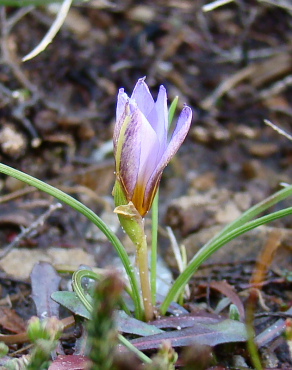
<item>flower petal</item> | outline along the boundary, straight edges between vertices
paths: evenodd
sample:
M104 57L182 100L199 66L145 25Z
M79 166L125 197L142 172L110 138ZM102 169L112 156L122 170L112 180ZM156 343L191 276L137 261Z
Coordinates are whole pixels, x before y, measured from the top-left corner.
M129 99L126 93L124 93L124 89L120 89L118 95L117 99L116 116L116 122L114 127L113 136L113 141L114 157L116 154L116 148L121 128L124 122L125 118L128 113L126 110L127 103Z
M128 97L127 94L123 93L124 97L122 95L120 98L120 103L125 97L126 95L127 99L123 106L123 110L120 115L114 127L113 138L113 148L114 156L116 156L116 154L117 146L119 142L119 138L122 126L125 121L126 117L131 115L137 108L137 106L136 102L132 99L128 98ZM122 105L120 105L119 109L122 109Z
M144 195L145 188L151 176L157 165L158 161L158 156L159 144L157 136L155 132L144 115L140 111L141 119L141 125L140 129L141 135L141 153L140 158L139 171L137 179L137 182L132 199L132 201L135 205L139 213L143 216L148 210L144 211L143 207L143 203Z
M154 105L154 101L152 96L146 83L144 82L145 78L140 78L134 88L131 98L135 100L140 110L144 115L146 118L152 109L153 109Z
M126 192L127 199L131 200L137 180L138 173L140 164L141 146L141 123L140 112L137 108L130 116L129 122L125 130L123 138L119 138L119 141L123 139L120 158L120 165L117 171L117 176L119 176L121 182Z
M125 105L129 98L127 94L125 93L123 88L120 88L118 94L117 99L116 116L116 121L117 123L119 119L125 108Z
M159 144L157 136L155 132L143 114L141 112L141 126L140 130L141 134L141 148L140 165L139 170L138 181L143 181L146 187L146 185L154 170L157 164L158 160L157 156L158 154Z
M189 130L191 122L192 116L192 112L191 107L185 106L182 111L179 117L175 128L169 143L162 157L156 167L149 180L145 189L144 202L151 204L153 199L152 194L154 190L157 186L161 176L162 172L181 145L185 138Z
M167 97L166 90L164 86L160 86L160 87L156 103L155 103L154 107L148 116L146 117L156 133L159 141L159 148L158 157L161 158L166 148L167 140L168 118Z

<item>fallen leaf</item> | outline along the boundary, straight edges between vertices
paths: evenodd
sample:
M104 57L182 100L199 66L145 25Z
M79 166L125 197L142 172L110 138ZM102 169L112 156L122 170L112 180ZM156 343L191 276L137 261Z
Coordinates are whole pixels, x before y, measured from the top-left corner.
M61 305L65 307L69 310L76 315L83 317L87 319L91 319L91 313L87 310L83 304L77 296L75 292L63 291L56 291L51 294L51 298L56 302Z
M191 313L187 315L171 316L165 317L165 318L153 321L154 322L150 323L158 328L176 328L178 327L183 328L190 327L197 323L202 324L209 324L216 323L223 320L220 315L210 314L203 311L199 312Z
M50 365L48 370L83 370L88 368L89 360L89 359L83 356L77 355L59 355Z
M45 262L39 262L34 266L32 271L30 275L32 290L32 298L36 306L37 316L41 319L54 316L58 318L59 316L59 305L51 299L51 294L56 291L59 287L60 278L53 267L49 263Z
M203 345L213 346L224 343L237 342L241 342L246 341L247 337L246 329L244 324L234 320L227 319L221 322L209 325L197 323L191 327L180 330L172 331L136 339L132 340L131 343L139 350L157 349L162 341L166 340L170 341L171 345L175 347L187 346L196 343ZM119 350L122 352L126 349L119 344Z
M230 299L231 302L237 307L239 314L241 320L243 321L245 317L245 313L243 304L236 292L234 290L232 286L225 281L214 281L210 282L209 287L213 289L218 291ZM207 287L207 284L202 283L200 286Z
M24 332L26 329L26 324L24 320L20 317L17 315L15 311L9 308L1 307L0 310L0 325L5 329L11 332L18 334Z

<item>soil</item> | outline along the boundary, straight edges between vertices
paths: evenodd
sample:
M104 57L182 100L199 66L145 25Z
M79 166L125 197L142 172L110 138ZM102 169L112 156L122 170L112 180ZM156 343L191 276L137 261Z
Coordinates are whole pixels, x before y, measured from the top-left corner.
M146 81L155 97L161 83L167 88L169 102L179 95L178 113L185 103L192 107L194 117L190 131L178 153L164 172L160 188L159 220L161 228L159 239L160 252L176 277L178 272L165 227L171 225L178 241L186 246L188 259L216 232L247 209L282 188L281 183L292 183L292 142L263 122L268 120L291 135L292 105L291 75L292 71L292 9L288 1L280 5L270 1L235 1L208 12L202 12L203 1L132 1L112 2L94 0L73 5L61 29L43 52L23 64L20 60L41 42L57 14L53 6L17 8L1 6L0 123L0 161L57 187L80 200L108 222L124 242L130 253L134 251L119 228L114 214L111 193L114 181L114 165L111 143L115 118L116 91L122 87L130 94L138 79L146 75ZM81 264L102 267L110 265L115 257L113 248L87 219L66 206L52 210L45 220L19 241L5 258L2 252L24 228L29 228L55 201L49 196L2 174L0 180L0 252L2 259L0 276L1 298L10 297L17 314L25 321L35 313L33 302L29 297L29 272L35 262L45 260L55 265L61 263L77 267ZM203 304L212 312L225 293L206 288L206 282L227 280L246 305L248 290L260 251L265 249L275 233L279 233L275 256L267 273L263 278L254 310L258 313L265 311L275 313L288 310L291 305L291 235L292 217L288 216L273 222L223 248L208 261L191 284L192 305ZM265 368L290 368L292 364L286 341L277 338L267 347L275 362L262 359ZM268 316L255 321L257 334L278 319ZM289 198L269 209L275 211L291 205ZM3 333L9 332L4 324Z

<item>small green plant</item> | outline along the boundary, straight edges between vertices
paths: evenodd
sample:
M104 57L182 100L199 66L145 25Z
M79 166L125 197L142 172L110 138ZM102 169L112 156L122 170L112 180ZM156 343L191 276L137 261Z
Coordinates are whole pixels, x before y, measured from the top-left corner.
M114 310L117 306L120 299L120 296L124 287L120 279L115 274L110 276L107 276L97 284L94 294L94 300L92 312L92 320L89 321L87 326L88 332L88 338L89 346L91 347L89 357L92 361L91 370L115 370L113 365L116 346L118 342L118 332L115 324L114 315Z
M125 289L133 301L135 317L140 320L153 318L153 307L155 303L155 291L157 232L157 221L158 201L157 188L164 168L181 144L188 130L192 113L188 106L183 109L168 145L166 141L166 133L173 116L177 100L172 104L167 114L165 90L162 86L156 104L153 100L148 88L142 78L137 84L130 98L120 89L117 108L117 124L114 136L114 151L116 163L116 179L114 194L116 207L115 211L118 215L122 226L137 247L137 258L139 266L143 300L141 301L139 287L133 267L123 246L111 229L93 212L80 202L58 189L22 172L0 163L0 172L13 177L39 189L57 198L85 216L101 230L114 247L123 265L128 276L129 284ZM288 186L252 207L231 223L204 245L190 261L171 287L159 308L161 314L165 314L171 302L178 300L194 273L209 256L230 241L240 235L259 226L288 215L292 214L292 206L276 212L257 218L264 211L292 194L292 186ZM146 240L144 233L144 218L153 203L153 218L152 216L153 234L151 264L150 272L151 278L149 283ZM73 285L75 292L90 314L92 306L83 293L80 282L77 277L79 272L73 276ZM118 334L118 340L138 355L140 359L146 363L151 363L150 359L137 350L122 336ZM142 144L147 132L148 138L147 143L152 140L150 153ZM97 279L96 275L90 271L82 270L82 275L87 273L90 278ZM148 163L153 155L155 149L155 160L150 168ZM128 313L126 305L122 301L121 305ZM159 122L164 128L155 127ZM154 120L151 114L161 119ZM152 105L152 112L148 110ZM137 130L141 130L139 136Z
M24 356L19 359L15 359L11 360L5 364L5 368L9 370L23 369L26 370L47 370L50 363L50 357L51 353L55 348L57 344L57 341L61 334L63 329L63 325L57 318L53 317L40 321L38 317L32 317L29 321L27 330L27 334L29 339L33 344L33 348L28 356Z

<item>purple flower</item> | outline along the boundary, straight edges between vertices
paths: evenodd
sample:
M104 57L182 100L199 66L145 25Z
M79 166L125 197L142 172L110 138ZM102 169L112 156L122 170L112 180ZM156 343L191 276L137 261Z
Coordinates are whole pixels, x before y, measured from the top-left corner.
M113 139L117 181L119 181L124 194L128 202L132 202L139 213L142 217L147 213L150 208L164 169L177 151L188 133L192 117L191 107L185 106L181 112L174 130L169 142L167 144L168 120L167 95L164 86L160 86L157 101L155 102L143 77L137 82L130 99L123 89L119 90L117 101L116 116L116 122L114 130Z

